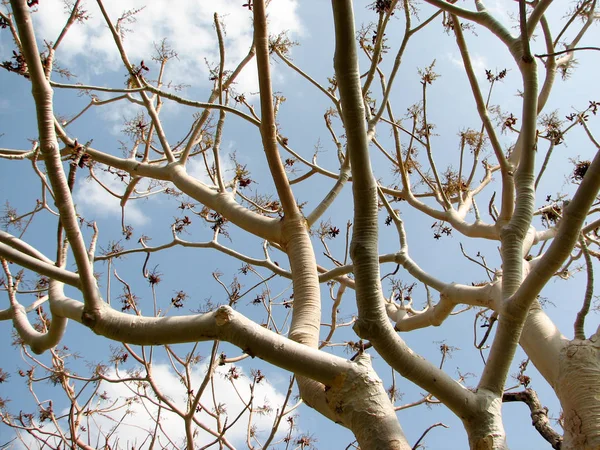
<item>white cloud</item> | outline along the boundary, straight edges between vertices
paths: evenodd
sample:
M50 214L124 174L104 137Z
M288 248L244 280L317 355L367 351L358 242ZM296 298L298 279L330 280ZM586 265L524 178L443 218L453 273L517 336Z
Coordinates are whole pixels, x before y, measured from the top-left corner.
M119 101L106 104L101 107L96 109L96 111L101 118L109 124L108 129L112 135L122 137L125 126L125 122L134 119L139 114L144 112L145 110L142 106L126 101ZM110 98L108 95L106 98ZM100 98L103 99L102 95Z
M490 0L486 3L486 7L489 13L490 13L503 23L506 26L511 27L515 25L515 15L514 17L515 9L513 8L508 8L507 3L503 0Z
M108 192L95 181L87 179L79 182L75 190L74 199L81 214L88 220L93 220L94 218L121 217L122 210L120 204L120 200ZM143 225L149 220L142 211L139 203L148 200L130 200L127 204L125 210L125 223L133 225ZM125 185L117 178L113 175L103 171L96 170L94 173L99 180L109 189L114 193L120 195L124 192Z
M487 61L484 55L477 54L471 54L470 57L472 66L476 76L481 79L486 79L485 71L488 67ZM448 53L447 57L452 63L454 65L464 71L464 64L462 58L459 54L452 53Z
M224 25L226 53L226 69L233 69L247 53L252 40L251 12L237 0L222 0L218 2L193 2L182 0L174 0L167 2L148 2L144 0L105 0L103 3L113 23L126 11L141 10L134 16L135 22L123 26L133 31L126 34L124 44L131 62L136 64L143 60L148 64L154 52L154 45L166 37L171 48L179 54L179 61L173 63L168 69L168 78L178 83L209 79L206 61L214 65L219 61L216 33L214 29L214 12L218 13ZM69 65L74 64L84 71L102 73L121 69L120 57L99 9L91 2L86 6L91 16L85 23L73 25L60 47L57 58ZM276 35L284 30L296 35L303 33L297 12L298 0L276 0L268 7L269 32ZM35 16L40 36L47 40L55 40L66 20L62 0L48 0L40 3L39 11ZM242 92L257 90L254 70L245 70L239 78L237 89Z
M122 448L148 448L149 436L155 435L160 448L181 447L185 439L185 429L183 419L163 407L160 412L160 426L157 430L154 418L158 417L158 407L148 400L144 400L135 394L137 387L135 383L103 383L98 391L108 398L91 409L107 408L112 405L113 412L109 414L94 414L88 422L91 436L90 442L94 446L99 435L106 436L123 419L112 435L111 442L117 439ZM244 412L225 434L225 438L235 447L245 446L249 415L245 407L251 396L250 386L252 382L251 375L246 374L239 367L235 368L240 377L234 381L235 388L226 376L228 371L233 365L218 367L214 379L214 388L209 383L199 403L210 411L202 411L196 413L196 417L205 427L217 432L216 420L210 414L214 410L213 391L219 405L222 405L221 425L232 424L242 411ZM277 391L266 379L255 385L253 403L255 410L264 406L271 408L263 414L253 413L252 424L263 439L270 432L277 410L282 408L285 396ZM187 395L184 386L172 368L165 364L154 364L152 368L153 379L162 394L174 403L176 407L185 412ZM203 381L207 365L202 364L192 370L191 377L192 386L198 388ZM215 440L214 435L200 428L195 436L195 447L206 445ZM148 386L147 394L155 403L156 397ZM113 370L105 375L112 379L119 378ZM24 436L26 444L33 443L29 436ZM105 446L102 436L98 442L100 447ZM46 428L53 428L51 424L46 424ZM126 404L123 408L113 407ZM279 437L286 431L280 430ZM67 415L68 409L62 412Z

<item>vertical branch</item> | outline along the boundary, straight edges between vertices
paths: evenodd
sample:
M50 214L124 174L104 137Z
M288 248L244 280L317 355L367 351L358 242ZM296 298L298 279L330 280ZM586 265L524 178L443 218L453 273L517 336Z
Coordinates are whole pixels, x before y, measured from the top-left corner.
M535 297L521 296L512 297L519 289L523 280L523 243L532 221L535 200L534 175L537 132L538 98L538 86L536 62L527 52L528 47L523 44L521 52L514 52L513 55L520 69L523 81L523 107L522 111L523 123L519 139L523 143L515 176L515 186L516 196L514 213L509 223L502 228L501 234L503 270L502 287L502 297L506 301L505 310L501 313L497 333L492 346L489 359L481 378L479 387L501 395L504 385L530 306Z
M86 246L79 228L77 217L65 174L62 164L58 143L54 128L53 93L45 74L37 45L30 12L26 0L12 0L11 5L19 32L23 54L27 63L36 108L40 145L49 179L52 186L62 225L73 252L81 282L81 290L83 294L87 310L100 308L101 303L93 272L93 268L88 259Z
M532 37L537 25L550 5L552 4L553 0L541 0L535 3L535 6L528 20L526 20L526 10L527 0L519 0L520 18L520 23L522 39L524 35L528 39ZM529 53L530 57L531 53Z
M587 278L587 283L584 297L584 301L581 309L577 314L574 326L574 338L582 340L586 338L584 329L585 319L589 311L594 288L594 278L592 262L589 250L585 241L583 234L580 238L580 243L586 264Z
M213 146L213 156L215 168L215 172L216 181L218 185L219 192L225 192L225 186L223 180L221 164L219 151L222 138L222 133L225 120L226 113L223 109L219 113L219 119L217 125L217 129L215 135L215 140Z
M223 180L219 151L222 137L222 132L226 114L224 110L220 110L219 116L213 149L213 155L216 174L216 180L218 184L219 192L225 192L225 186ZM225 49L222 30L217 12L214 15L214 22L217 33L218 40L220 61L219 64L219 70L217 82L219 98L219 104L223 105L223 82L225 58Z
M527 7L526 0L519 0L519 13L521 37L521 43L523 55L522 54L523 61L528 63L532 61L533 57L531 52L528 33L527 14L526 9ZM536 12L544 9L540 6L536 7ZM531 23L532 27L532 31L535 26L535 22L533 19ZM549 4L549 1L541 2L543 3Z
M557 65L556 56L552 54L556 51L553 42L550 27L544 15L541 19L541 24L544 35L544 39L548 56L544 63L545 67L545 78L539 94L538 103L538 112L541 112L545 105L548 99L555 80Z
M550 144L545 157L543 163L537 176L534 184L534 188L537 192L537 188L542 177L547 167L554 149L555 145L555 141L553 140Z
M223 78L224 74L225 54L225 49L222 28L219 22L219 18L217 13L215 11L214 16L214 22L217 33L219 48L219 55L220 59L219 66L218 81L219 103L223 105Z
M81 0L77 0L73 6L71 13L66 23L55 42L52 46L48 46L48 54L45 63L45 74L47 79L50 79L53 67L54 59L54 55L58 47L61 43L69 29L75 22L77 20L80 13L80 6Z
M102 14L111 32L114 41L118 49L122 60L132 79L135 80L136 87L143 87L146 83L139 74L137 74L134 67L131 63L128 58L119 33L112 23L104 6L101 0L96 0L99 6ZM174 156L165 134L157 112L151 100L146 92L140 91L141 96L145 107L154 125L156 133L165 154L166 159L170 163L175 162Z
M270 72L268 32L264 0L255 0L253 4L254 18L254 40L256 52L261 106L261 134L264 150L269 167L285 216L282 223L282 246L290 261L294 291L294 306L289 335L290 339L313 348L318 348L321 317L321 306L320 289L315 254L308 233L307 224L298 207L278 152L277 132ZM325 397L325 388L322 384L308 378L299 376L297 380L302 398L319 412L333 420L338 420Z
M384 37L385 36L384 31L395 8L398 0L393 0L387 9L385 8L380 11L378 24L376 30L376 41L374 44L374 50L371 59L371 65L367 74L367 78L363 86L363 95L366 95L374 78L376 70L379 64L383 47ZM407 30L410 26L410 18L407 22Z
M179 159L180 163L185 164L193 148L201 140L203 128L210 115L210 109L205 109L194 125L193 130L183 151ZM255 47L253 42L247 54L244 58L221 86L222 90L227 90L236 79L239 74L255 55ZM215 101L219 93L213 89L207 103L211 103ZM219 30L221 26L218 17L215 21L215 27Z
M423 118L426 148L428 158L434 177L438 189L433 189L434 193L437 191L442 201L441 202L445 210L451 210L452 206L445 192L440 179L435 162L434 162L431 149L430 134L429 126L427 120L427 81L423 80L422 85Z
M342 106L342 116L346 132L348 152L351 163L353 182L354 214L352 241L350 248L350 255L354 264L356 298L359 316L354 329L360 337L370 339L379 354L398 371L431 392L453 410L464 417L470 413L474 394L464 389L442 371L413 353L395 332L387 317L380 279L378 247L378 189L371 167L368 148L368 142L354 30L354 20L351 0L332 0L336 38L335 45L334 65ZM387 432L401 434L402 430L396 421Z
M265 6L264 0L258 0L253 3L254 19L254 37L258 70L261 107L261 134L265 153L273 180L285 214L282 224L282 245L289 258L292 274L294 293L294 306L289 338L314 348L318 348L321 314L320 288L315 256L308 232L306 222L297 205L278 151L277 133L269 64L269 47ZM302 377L298 379L300 386L305 381Z
M502 223L508 221L512 215L514 204L514 183L509 165L503 153L501 145L488 112L487 103L484 99L475 75L466 43L461 27L461 23L456 16L452 16L457 44L459 48L465 69L477 107L478 112L495 154L497 160L500 166L502 179L502 197L501 210L499 219Z
M356 296L361 320L366 323L380 319L376 324L391 327L386 316L379 277L378 248L377 187L372 173L368 150L367 134L355 39L353 10L351 0L332 0L335 26L335 46L334 65L342 106L342 115L346 133L353 177L354 215L354 226L350 254L355 265L356 287ZM399 443L397 448L402 448L400 442L407 443L400 425L395 417L391 420L386 417L389 426L376 441L381 445L386 444L386 448L393 440ZM364 314L370 309L374 312ZM390 404L389 409L393 411Z
M300 213L278 152L277 131L273 101L273 95L271 83L269 52L269 45L267 27L266 8L264 0L258 0L253 3L254 19L254 34L258 72L261 109L261 134L264 150L272 177L285 214L296 218Z
M509 223L502 231L502 253L504 270L503 279L503 297L507 298L516 292L522 281L522 269L523 253L522 246L523 240L530 226L533 215L535 200L534 182L535 156L537 144L538 86L536 62L533 58L529 59L524 55L518 63L521 70L523 81L523 123L519 139L523 142L522 150L515 175L515 189L516 193L515 206L515 211Z

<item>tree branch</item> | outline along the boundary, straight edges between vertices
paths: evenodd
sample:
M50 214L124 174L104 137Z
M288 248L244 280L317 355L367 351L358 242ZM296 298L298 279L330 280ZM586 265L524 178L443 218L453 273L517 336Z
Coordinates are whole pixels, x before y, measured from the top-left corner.
M61 161L57 138L54 129L54 119L52 99L53 93L46 78L39 54L29 9L26 0L12 0L11 5L21 40L23 53L27 63L32 87L32 93L36 104L37 120L41 151L43 155L48 177L52 186L58 209L60 213L60 220L72 249L79 273L80 285L86 304L86 309L92 310L98 308L101 302L93 272L93 268L88 259L86 246L80 231L77 217Z
M524 391L518 392L505 392L502 399L504 403L511 402L523 402L529 407L531 414L532 424L544 439L556 450L560 450L563 438L550 426L550 420L548 416L548 409L541 404L534 389L529 388Z

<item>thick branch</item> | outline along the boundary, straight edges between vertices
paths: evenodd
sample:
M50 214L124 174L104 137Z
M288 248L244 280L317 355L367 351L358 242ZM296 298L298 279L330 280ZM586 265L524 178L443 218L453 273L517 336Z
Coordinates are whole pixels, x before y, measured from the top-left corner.
M270 171L284 211L287 215L296 216L300 214L283 165L278 150L277 129L273 104L273 95L271 83L269 53L269 43L267 29L266 7L264 0L257 0L253 3L254 19L254 35L260 92L261 114L261 133L264 150L269 165Z
M99 307L101 302L93 272L93 268L88 259L86 246L79 228L77 217L61 161L57 138L54 129L54 118L52 98L53 94L45 75L36 41L29 9L25 0L12 0L11 5L22 44L22 50L28 67L36 109L41 152L44 156L44 160L48 176L53 189L57 207L60 213L60 220L72 249L81 282L81 288L87 308L93 309Z
M380 355L400 373L431 392L461 416L469 411L474 394L464 389L436 367L416 356L396 334L387 318L381 286L378 259L378 248L377 186L372 173L368 150L368 143L354 30L354 20L351 2L335 0L333 4L336 42L334 65L339 88L353 178L354 214L354 227L350 254L353 260L356 286L356 295L359 317L354 329L360 337L370 340Z
M523 254L526 238L531 228L531 223L535 204L534 175L537 132L537 105L538 95L537 72L535 60L517 52L512 52L521 72L523 81L523 124L519 138L522 144L522 149L515 178L516 199L514 213L510 221L501 231L501 250L503 266L502 293L504 300L510 297L520 288L523 277ZM501 395L504 385L530 305L535 298L513 300L503 313L501 313L496 336L490 352L490 356L481 378L479 387Z
M544 439L551 444L552 448L558 450L561 448L562 440L562 436L557 433L551 426L547 408L543 407L538 398L536 392L532 389L529 388L521 392L505 392L503 395L503 402L523 402L529 407L531 414L532 424Z

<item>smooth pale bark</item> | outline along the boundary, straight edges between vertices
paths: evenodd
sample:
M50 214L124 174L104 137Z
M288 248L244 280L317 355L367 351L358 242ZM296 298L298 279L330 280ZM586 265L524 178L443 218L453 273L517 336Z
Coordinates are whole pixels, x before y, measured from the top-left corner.
M284 219L282 231L283 247L289 258L294 291L294 303L289 338L314 348L318 348L321 316L320 286L315 256L308 232L305 219L300 217L295 219Z
M559 333L543 313L534 309L524 331L522 344L540 371L554 388L563 408L565 419L565 431L564 442L565 448L597 448L600 444L600 420L598 420L600 408L600 382L598 340L597 333L588 340L575 340L567 342ZM556 236L549 248L535 265L513 298L536 298L542 289L570 254L578 239L584 222L600 188L600 153L597 153L589 167L584 178L572 199L566 207ZM544 346L543 354L536 352Z
M308 226L297 205L278 150L278 137L270 73L269 42L267 27L266 6L264 0L256 0L253 5L254 27L254 37L260 94L261 116L260 129L264 153L283 209L284 217L280 222L282 250L287 254L290 264L294 294L294 300L289 338L312 348L318 348L321 314L320 288L315 256L308 232ZM329 419L339 421L337 411L332 410L325 396L326 389L324 385L310 377L298 376L297 381L300 394L307 403Z
M56 313L54 307L61 299L65 299L63 284L51 279L48 292L50 308L52 316L51 326L47 332L42 332L38 331L30 324L26 310L22 305L18 304L13 306L13 325L21 339L28 345L34 353L41 354L59 344L66 330L68 319Z
M574 340L570 342L561 350L558 361L558 375L556 379L556 392L562 406L563 424L564 433L562 450L590 450L600 448L600 336L596 334L588 340Z
M501 410L502 404L502 400L495 393L479 389L477 392L477 402L475 406L479 413L475 415L471 415L468 419L462 419L468 435L470 450L503 450L508 448L506 442L506 435L503 426Z
M483 449L505 449L505 435L501 419L501 401L497 393L484 391L474 394L458 385L443 372L419 359L395 333L387 318L380 281L378 247L378 203L377 186L371 169L359 71L354 36L352 5L350 1L334 1L334 19L336 27L336 48L334 62L342 106L342 116L345 126L353 178L354 224L350 254L354 264L355 286L359 317L354 328L358 335L370 341L383 358L404 376L416 382L440 399L462 419L468 433L472 448Z
M353 362L293 341L264 328L226 305L204 315L154 318L132 315L116 311L104 304L91 327L94 332L113 340L138 345L162 345L178 343L208 341L217 339L237 346L252 357L257 357L296 374L305 380L306 401L326 417L349 428L355 435L362 449L410 449L402 434L391 436L390 431L399 429L397 418L382 382L372 368L369 355L362 355ZM51 307L54 317L82 322L84 304L60 295L52 299ZM34 340L25 342L35 344L44 336L35 336L25 333L21 337ZM51 341L47 337L44 342L51 346Z
M348 152L353 180L354 217L352 238L350 253L354 266L356 298L359 317L354 327L360 337L372 336L383 326L388 337L395 336L386 316L379 277L378 244L377 187L372 173L368 151L368 143L356 48L353 7L351 0L332 0L336 40L335 45L334 66L341 99L342 118L346 132ZM397 442L398 445L389 448L409 448L398 421L390 418L386 436L382 436L384 441ZM372 340L375 348L380 351L377 344Z
M336 29L336 46L334 64L342 105L342 116L345 126L353 178L354 224L350 253L354 266L356 296L359 316L354 328L358 335L369 340L382 357L400 373L434 394L461 418L467 429L472 449L505 449L505 435L501 419L501 401L497 393L483 390L475 394L458 385L442 371L422 360L410 350L394 331L387 318L380 280L378 248L378 204L377 185L371 169L357 55L351 2L335 0L333 4Z
M505 42L521 72L523 84L522 124L519 139L523 146L514 178L514 210L512 202L512 183L507 179L512 168L507 165L501 151L497 156L504 174L502 209L499 221L503 273L502 278L502 298L506 303L502 308L495 337L491 347L490 354L478 385L478 399L483 403L478 406L485 411L480 420L467 426L471 448L482 449L501 449L506 448L505 436L501 418L501 399L509 369L514 356L529 307L534 299L527 297L519 297L515 300L511 298L519 288L523 279L523 261L525 241L531 226L535 202L534 175L538 89L536 63L529 50L529 38L526 32L526 16L523 7L520 16L522 31L521 36L517 39L510 37L506 29L492 20L484 9L476 14L486 21L486 27ZM453 16L454 28L464 61L468 62L469 58L458 20ZM485 124L486 120L483 102L479 100L480 113ZM492 138L494 134L488 130L488 135ZM478 89L473 88L476 98Z
M502 262L502 297L505 303L501 312L496 333L487 363L480 380L478 388L491 391L501 398L505 383L529 309L535 297L521 296L513 297L521 285L524 277L523 262L525 241L531 227L535 202L534 175L537 132L537 104L538 96L537 65L529 50L529 38L525 33L526 17L523 9L521 15L522 35L516 40L512 40L509 49L521 73L523 84L522 122L519 138L522 144L522 150L514 176L515 196L514 211L507 224L503 226L500 234Z
M562 350L569 342L567 338L563 336L550 319L544 312L538 302L535 302L530 309L523 331L521 335L520 344L538 370L550 385L556 390L559 367L558 361L559 355Z
M33 257L21 252L18 250L2 243L0 243L0 257L4 258L23 267L27 268L35 272L40 274L70 285L76 287L80 287L80 277L76 274L50 264L37 258Z
M96 161L126 172L133 176L144 177L171 182L180 190L192 198L220 214L233 224L255 235L273 242L280 242L280 231L279 220L261 215L249 210L236 202L233 196L228 192L220 193L212 189L187 173L185 166L179 162L165 166L158 166L110 155L93 148L87 148L87 153ZM60 139L73 143L65 133Z
M600 448L600 347L598 335L570 341L560 334L536 304L529 309L542 287L572 249L590 205L598 191L599 163L595 160L567 211L559 232L543 260L523 282L523 257L532 244L527 242L533 207L533 157L537 114L547 98L554 74L551 70L538 97L534 63L522 49L551 1L539 1L531 14L522 41L513 37L484 10L470 13L445 1L426 0L430 3L486 26L510 48L522 71L525 85L522 133L510 160L517 165L515 212L507 226L464 223L469 203L460 210L435 211L408 194L409 204L431 216L446 220L465 235L496 239L501 235L504 264L503 295L486 294L485 289L450 286L443 292L439 305L415 319L398 322L398 328L408 329L441 324L456 303L448 296L463 297L461 303L492 307L501 313L492 355L476 394L463 389L432 365L419 360L394 332L387 320L379 278L377 188L370 166L362 96L356 55L351 2L333 0L336 23L336 67L354 181L355 223L351 254L354 263L359 319L355 328L359 336L369 338L382 356L398 371L436 395L463 420L472 449L501 449L506 447L501 418L500 393L522 328L521 343L558 395L564 410L565 448ZM119 313L100 302L68 190L53 125L52 92L41 65L26 2L13 0L13 9L24 44L23 52L28 62L40 132L40 146L65 230L76 258L78 275L53 266L48 258L10 236L0 239L0 256L54 279L49 298L53 319L50 333L40 333L32 328L21 305L16 305L11 312L17 331L36 353L51 347L59 341L69 316L111 339L144 345L222 339L237 345L250 354L297 373L303 398L330 419L353 429L362 448L409 448L385 391L364 354L353 363L317 351L320 325L320 299L318 269L305 220L299 212L277 150L277 134L270 87L268 47L264 1L254 3L263 122L254 124L260 127L267 158L286 215L283 220L267 218L244 209L230 194L213 190L187 175L183 161L175 162L165 136L158 130L169 164L162 167L122 159L89 149L92 159L125 170L134 177L145 176L170 181L193 198L218 211L231 222L256 235L279 244L289 257L295 297L290 340L274 335L225 307L204 316L169 318L145 318ZM79 288L84 293L85 304L66 299L56 279ZM425 274L404 254L399 253L391 259L404 265L415 278L424 281ZM149 114L158 122L153 106L146 101ZM482 98L477 99L481 115L486 115ZM350 272L349 268L340 267L329 274ZM497 291L498 285L489 285L489 291ZM442 283L428 279L431 286ZM137 93L147 100L142 89Z
M562 449L595 449L600 447L600 385L600 338L597 333L585 340L569 340L561 334L537 303L531 307L522 335L520 343L536 367L553 388L560 401L562 409L564 434Z
M93 310L99 307L101 301L98 291L92 265L88 259L87 250L79 227L79 223L63 167L57 138L54 127L53 93L45 74L35 36L31 15L26 0L11 0L11 6L21 41L21 50L26 61L35 105L41 153L43 154L48 178L52 187L55 202L60 214L60 221L72 250L81 282L80 287L88 310Z
M291 335L299 344L274 334L265 340L266 330L254 323L236 316L230 308L221 308L213 313L200 316L172 318L147 318L119 313L100 301L95 282L90 275L92 270L75 217L70 193L66 187L55 131L52 107L52 90L41 69L29 12L24 1L13 1L13 8L25 47L24 51L30 71L40 130L42 152L57 199L57 204L78 265L80 288L84 293L85 304L65 298L62 292L50 296L53 325L50 333L38 333L32 329L22 308L17 305L13 314L16 326L25 341L38 352L54 345L64 329L67 317L80 321L99 334L121 342L151 345L218 339L229 341L253 356L258 356L300 375L300 387L325 415L354 429L362 448L408 448L383 385L371 368L365 355L355 363L331 357L317 350L320 326L320 289L316 262L306 223L297 206L277 150L277 136L270 85L265 6L263 1L255 2L255 34L261 98L262 119L260 126L265 153L286 216L281 222L259 216L241 208L228 193L212 191L186 174L183 163L176 162L164 134L156 129L169 163L162 167L118 158L88 149L88 154L98 161L125 170L135 177L146 176L171 181L183 191L218 211L242 228L278 243L289 256L295 295ZM131 68L119 38L103 7L99 3L126 66ZM139 91L156 127L160 128L157 114L144 92ZM34 268L29 262L37 257L26 252L19 258ZM310 363L318 360L326 363L320 367ZM13 249L7 248L5 253L14 253Z

